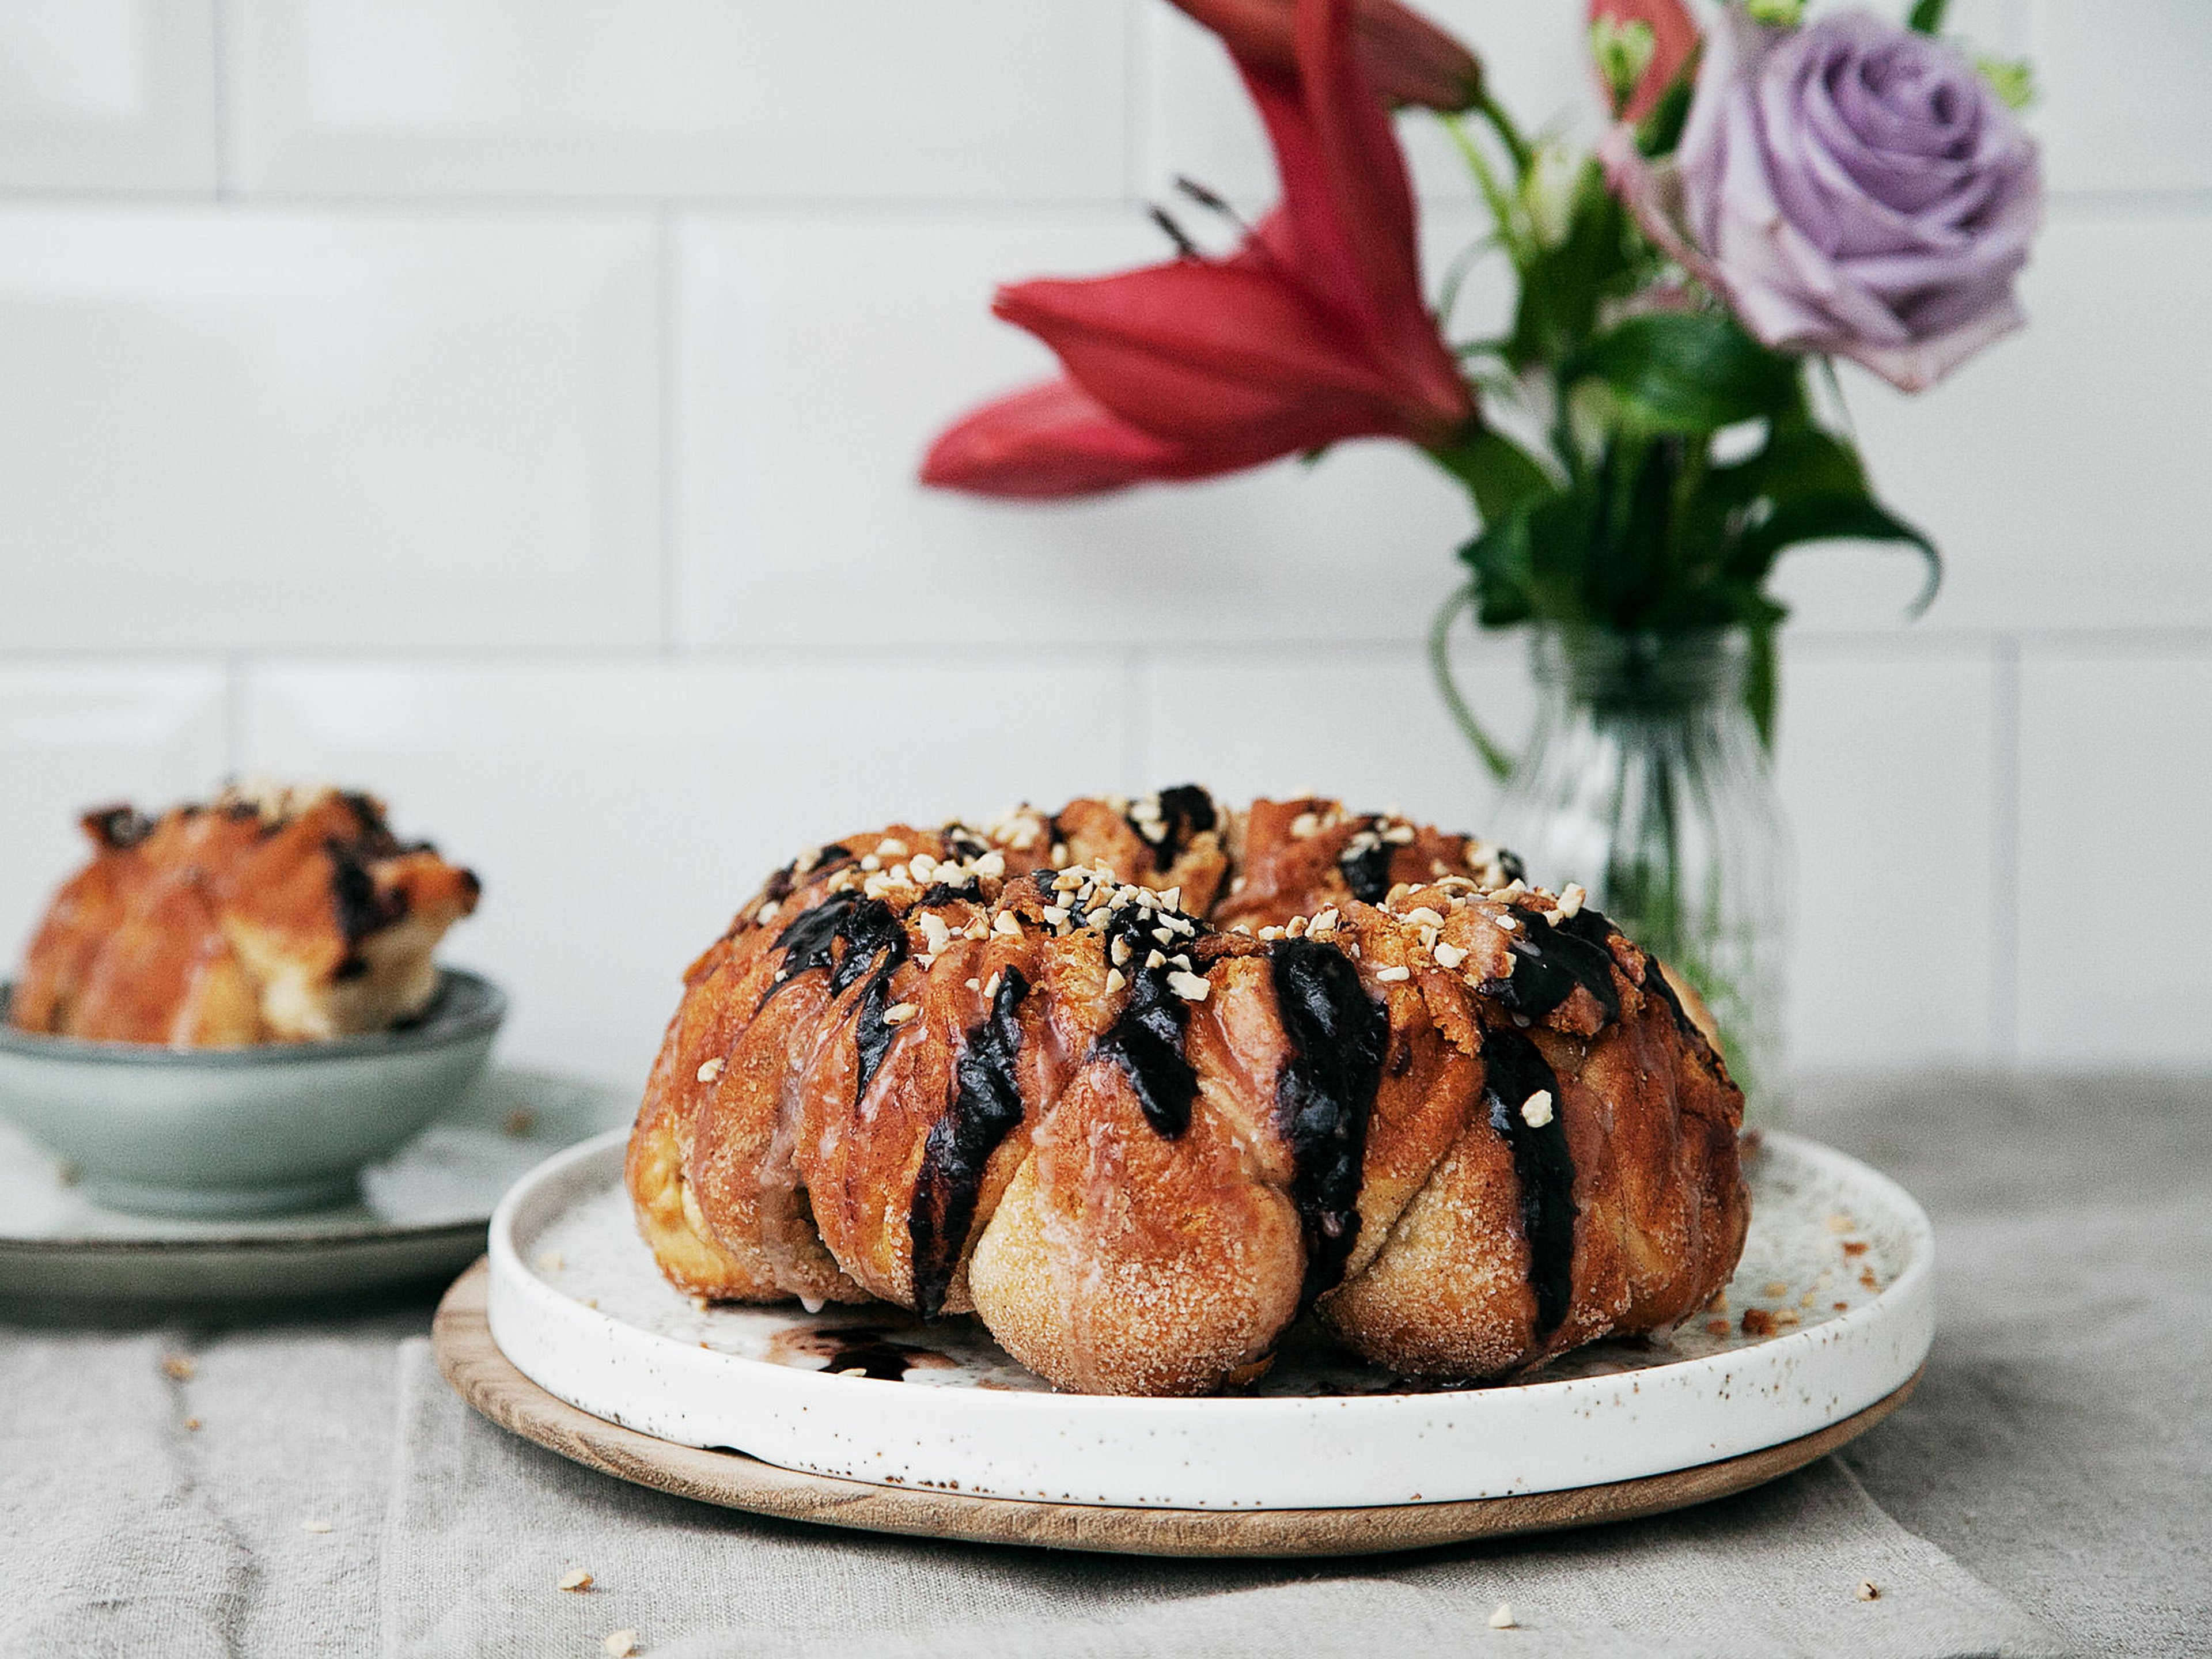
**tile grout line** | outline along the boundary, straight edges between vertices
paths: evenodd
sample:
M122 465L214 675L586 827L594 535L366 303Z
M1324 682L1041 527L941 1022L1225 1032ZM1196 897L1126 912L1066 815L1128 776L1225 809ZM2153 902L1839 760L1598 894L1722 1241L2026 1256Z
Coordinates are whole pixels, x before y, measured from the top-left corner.
M2000 1066L2009 1068L2019 1064L2019 973L2021 872L2021 646L2017 637L2002 636L1993 642L1992 659L1994 701L1990 860L1992 912L1990 1028L1992 1057Z

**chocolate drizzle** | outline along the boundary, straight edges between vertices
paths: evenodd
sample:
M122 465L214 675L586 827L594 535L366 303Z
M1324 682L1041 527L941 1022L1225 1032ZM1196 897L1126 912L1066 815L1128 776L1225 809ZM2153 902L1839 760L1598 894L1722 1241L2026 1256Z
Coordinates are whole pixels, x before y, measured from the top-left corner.
M1129 948L1129 997L1120 1017L1097 1042L1094 1051L1115 1060L1127 1076L1148 1122L1165 1139L1176 1139L1188 1128L1197 1091L1197 1075L1182 1051L1189 1005L1170 988L1167 969L1141 967L1156 945L1148 927L1174 911L1146 911L1133 904L1115 914L1105 929L1109 956L1115 939L1127 939Z
M1030 986L1018 969L1004 969L988 1017L967 1034L955 1066L957 1090L952 1104L933 1124L927 1138L910 1211L915 1306L925 1319L939 1318L954 1272L967 1246L988 1163L997 1148L1022 1121L1024 1109L1016 1073L1021 1036L1018 1007Z
M819 904L804 912L778 934L775 945L784 953L778 978L762 996L760 1006L763 1006L777 992L803 974L827 968L832 962L834 944L860 898L857 893L847 891L830 894Z
M1577 1209L1573 1196L1574 1165L1565 1133L1562 1091L1555 1073L1527 1034L1509 1027L1486 1028L1483 1039L1484 1089L1492 1125L1512 1152L1519 1188L1522 1226L1529 1253L1529 1278L1535 1304L1534 1334L1539 1342L1549 1338L1564 1321L1571 1301ZM1549 1116L1540 1127L1528 1124L1522 1109L1540 1091L1548 1091L1552 1103Z
M331 865L331 896L336 918L349 951L368 936L406 917L409 900L404 889L380 890L359 846L332 837L324 843Z
M1608 942L1613 928L1607 917L1588 907L1564 922L1554 923L1547 914L1513 905L1510 912L1520 926L1508 945L1516 959L1509 977L1484 981L1480 988L1510 1012L1534 1021L1563 1005L1578 986L1588 990L1598 1003L1607 1024L1620 1018L1620 1000L1613 979L1614 963Z
M1357 1204L1362 1184L1366 1135L1390 1035L1387 1010L1364 995L1356 967L1338 948L1302 938L1277 942L1270 951L1270 965L1279 1015L1292 1052L1277 1075L1276 1098L1279 1124L1296 1164L1290 1192L1301 1219L1307 1255L1301 1303L1308 1305L1340 1280L1361 1225Z
M785 952L779 976L762 996L760 1007L801 975L828 968L831 997L841 996L866 975L872 975L860 996L855 1031L859 1065L856 1094L865 1092L889 1047L894 1030L884 1022L891 976L908 954L904 925L887 904L849 891L834 893L796 919L778 935L775 945ZM839 940L845 945L842 956L834 951Z
M1381 904L1392 886L1391 874L1395 847L1378 836L1381 820L1372 817L1364 820L1364 831L1356 835L1337 862L1353 898L1368 904Z
M139 845L154 832L155 822L126 803L88 811L80 820L84 830L105 848L111 851L123 851Z
M841 996L866 974L868 980L860 997L855 1030L858 1059L856 1097L865 1094L896 1032L884 1020L892 975L908 954L904 925L889 906L878 899L866 899L854 905L837 931L847 947L830 975L832 997Z
M1159 817L1148 826L1132 815L1126 817L1131 827L1153 849L1155 867L1164 871L1172 866L1197 835L1215 829L1219 818L1211 794L1200 786L1188 784L1162 789L1156 797Z

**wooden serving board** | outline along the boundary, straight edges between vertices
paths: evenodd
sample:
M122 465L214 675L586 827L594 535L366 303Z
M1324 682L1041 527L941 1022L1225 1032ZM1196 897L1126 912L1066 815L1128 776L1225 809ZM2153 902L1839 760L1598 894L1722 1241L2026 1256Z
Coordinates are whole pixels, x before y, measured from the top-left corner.
M628 1481L706 1503L811 1523L979 1542L1172 1557L1293 1557L1376 1553L1613 1522L1662 1513L1741 1492L1790 1473L1842 1446L1885 1418L1911 1395L1923 1372L1863 1410L1805 1437L1725 1461L1635 1480L1567 1490L1465 1501L1342 1509L1206 1510L1060 1504L891 1487L787 1470L737 1453L680 1446L612 1425L560 1401L517 1370L494 1341L486 1318L487 1262L480 1261L450 1287L435 1316L432 1343L442 1374L465 1402L497 1425L575 1462Z

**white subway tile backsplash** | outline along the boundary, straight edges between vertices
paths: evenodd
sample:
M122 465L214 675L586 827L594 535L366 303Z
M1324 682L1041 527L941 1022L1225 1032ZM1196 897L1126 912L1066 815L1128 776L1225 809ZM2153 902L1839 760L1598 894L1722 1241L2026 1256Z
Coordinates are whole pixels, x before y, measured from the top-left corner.
M215 0L0 0L0 190L175 191L213 190L217 181Z
M657 242L652 227L611 219L354 217L208 210L0 209L0 643L90 647L623 642L657 639L659 627Z
M2203 878L2212 805L2212 653L2053 646L2029 650L2021 663L2019 1025L2022 1060L2044 1064L2201 1066L2212 1063L2212 1031L2202 968L2202 940L2212 933L2212 896Z
M483 908L448 941L452 959L484 968L508 987L516 1004L507 1045L513 1054L626 1083L638 1083L678 996L682 970L770 871L807 846L901 818L927 823L956 814L990 816L1027 796L1052 805L1076 793L1124 787L1123 665L1105 653L1002 653L985 660L857 654L735 666L708 663L458 667L398 663L282 664L253 672L245 695L242 744L249 768L341 779L387 796L402 834L428 834L485 880Z
M958 6L920 6L905 0L238 0L228 32L236 180L248 191L441 194L483 192L933 200L1119 199L1126 188L1127 0L965 0Z
M980 398L1052 372L1048 353L988 313L994 285L1040 271L1082 276L1167 256L1138 204L1188 174L1255 210L1278 193L1257 123L1216 44L1163 0L0 0L0 948L12 949L78 853L75 814L119 794L156 804L204 791L234 762L360 781L488 876L488 905L453 945L514 986L519 1054L635 1082L690 958L763 872L805 841L882 819L1197 778L1234 797L1313 787L1480 830L1497 796L1431 688L1420 642L1470 526L1458 490L1400 446L1348 444L1318 465L1045 508L922 492L913 473L932 435ZM2126 957L2100 946L2049 896L2079 884L2082 853L2139 882L2201 863L2212 716L2212 564L2201 556L2212 319L2197 291L2212 261L2212 9L2195 0L1954 0L1948 26L1978 51L2033 59L2055 213L2023 288L2032 325L1920 399L1848 377L1865 452L1884 496L1943 544L1949 577L1932 614L1906 629L1917 563L1860 546L1792 556L1780 767L1800 863L1792 986L1796 1060L1824 1070L1933 1063L2212 1063L2183 951L2212 917L2182 882ZM1582 1L1416 0L1480 53L1504 100L1530 125L1594 131ZM1483 227L1462 165L1430 117L1404 117L1432 273ZM1459 656L1480 709L1512 744L1532 711L1518 641L1485 637ZM1494 259L1468 284L1454 337L1492 332L1510 300ZM1236 233L1186 203L1177 214L1217 246Z
M83 811L127 799L150 810L207 794L228 769L228 704L225 672L221 663L28 662L0 662L0 978L13 978L21 950L58 885L89 855L76 823Z
M1241 647L1203 651L1167 649L1151 653L1137 696L1139 763L1148 787L1196 780L1232 801L1313 792L1340 797L1358 811L1395 805L1420 820L1480 833L1488 824L1498 788L1451 720L1433 684L1425 653L1417 647ZM1517 641L1492 639L1455 653L1455 673L1486 728L1502 744L1518 744L1534 713Z
M2212 104L2204 94L2212 74L2212 9L2199 0L2131 0L2120 6L2094 0L2028 0L2026 51L2035 69L2039 96L2031 123L2045 139L2049 182L2057 191L2127 192L2212 190Z
M1289 638L1415 640L1453 583L1451 552L1471 529L1463 497L1439 472L1401 445L1347 444L1312 469L1291 461L1231 480L1047 507L994 503L920 489L914 474L933 434L983 398L1051 374L1054 360L1032 339L988 315L995 283L1037 273L1089 274L1160 257L1158 239L1133 211L1020 217L858 216L786 224L708 220L684 227L679 356L678 518L684 637L701 643L744 645L775 640L989 641Z
M1869 468L1886 501L1933 534L1949 562L1945 587L1923 627L1974 629L2198 627L2212 624L2212 562L2197 555L2203 537L2203 456L2212 450L2212 402L2202 395L2203 368L2212 362L2212 311L2203 303L2203 272L2212 264L2212 218L2066 212L2048 225L2023 288L2030 325L1923 397L1908 399L1854 374L1849 387ZM1859 625L1893 618L1914 586L1911 562L1892 555L1880 585L1847 594L1840 587L1852 561L1809 554L1792 559L1790 589L1802 579L1832 583L1804 611L1807 622Z
M1785 639L1777 755L1780 785L1796 840L1797 878L1790 994L1794 1064L1831 1072L1933 1063L1972 1064L1995 1059L1992 970L2005 888L1991 859L1998 805L1996 678L1986 651L1936 641L1867 652Z

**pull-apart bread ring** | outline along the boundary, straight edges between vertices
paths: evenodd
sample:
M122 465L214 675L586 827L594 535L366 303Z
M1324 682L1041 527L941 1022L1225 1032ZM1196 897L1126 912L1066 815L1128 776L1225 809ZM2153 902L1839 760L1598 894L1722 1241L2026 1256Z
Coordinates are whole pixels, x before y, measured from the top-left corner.
M30 945L8 1011L9 1022L27 1030L95 1040L209 1048L325 1040L382 1030L424 1012L440 985L432 952L450 927L475 910L481 887L471 872L445 861L428 842L402 843L389 828L383 803L366 794L255 781L232 785L210 803L184 805L152 818L124 804L92 811L82 820L94 857L57 893Z
M1600 1336L1656 1331L1708 1303L1734 1271L1749 1217L1736 1146L1742 1097L1656 963L1582 902L1528 887L1509 853L1318 798L1224 809L1188 786L1135 801L1081 799L1052 817L1025 810L987 830L897 826L819 847L777 873L689 972L630 1140L626 1176L644 1237L671 1282L703 1298L894 1303L929 1317L973 1311L1015 1358L1063 1389L1129 1395L1196 1395L1253 1379L1309 1308L1358 1353L1409 1376L1474 1380L1522 1370Z

